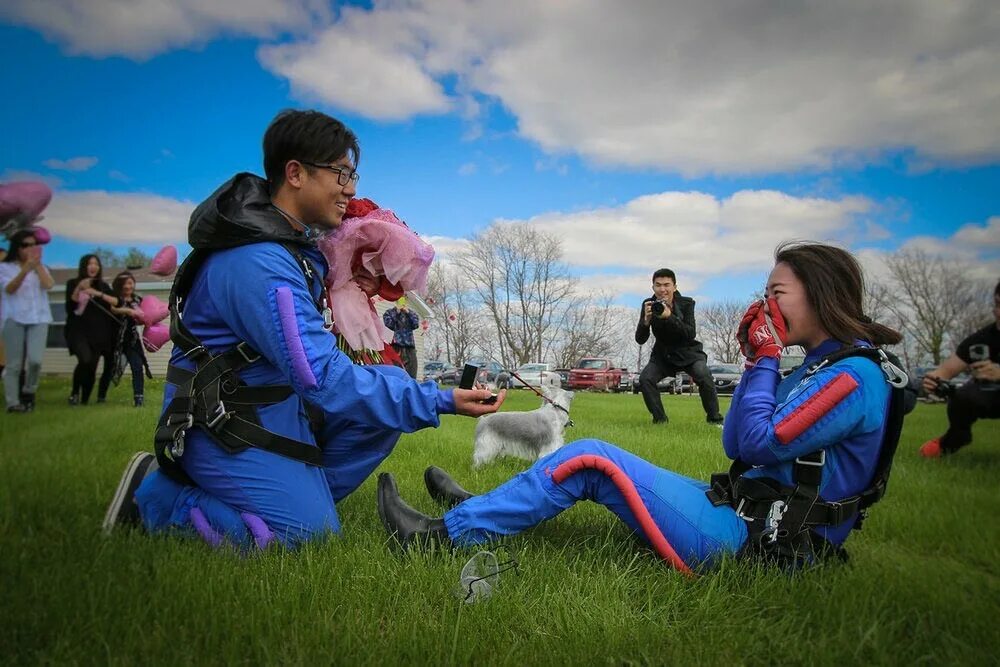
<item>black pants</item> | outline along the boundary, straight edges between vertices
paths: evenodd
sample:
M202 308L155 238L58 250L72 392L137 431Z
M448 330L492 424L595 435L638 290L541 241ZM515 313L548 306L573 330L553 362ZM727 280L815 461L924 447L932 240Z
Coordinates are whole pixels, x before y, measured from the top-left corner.
M405 347L394 344L391 346L399 355L404 365L405 370L412 378L416 378L418 363L415 347Z
M79 396L82 404L88 404L95 382L97 365L102 357L104 361L103 369L98 388L98 399L102 400L106 397L111 381L114 369L113 350L98 350L90 341L78 341L74 346L73 352L77 358L78 362L73 373L72 395Z
M952 452L972 442L971 426L980 418L991 419L1000 419L1000 387L996 383L986 384L971 381L958 388L949 400L947 411L949 426L947 431L940 439L941 448L948 452Z
M134 346L132 347L126 347L124 351L129 365L132 379L132 384L134 397L139 397L143 395L144 391L144 382L145 378L143 361L144 357L142 350Z
M712 376L705 360L699 360L690 365L683 367L666 364L651 359L641 372L639 376L639 385L646 406L655 421L665 421L666 417L657 383L665 377L683 371L690 375L693 382L697 384L703 408L709 421L716 421L722 418L719 412L718 399Z

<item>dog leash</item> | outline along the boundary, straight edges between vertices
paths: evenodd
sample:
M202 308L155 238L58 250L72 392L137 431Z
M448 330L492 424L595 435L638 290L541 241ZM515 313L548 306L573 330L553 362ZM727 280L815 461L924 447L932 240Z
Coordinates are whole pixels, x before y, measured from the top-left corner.
M551 399L544 395L531 385L526 382L514 371L508 369L508 372L523 385L529 389L542 399L544 402L565 413L567 417L567 421L564 427L570 427L574 426L574 422L569 416L568 410L562 406L557 404Z

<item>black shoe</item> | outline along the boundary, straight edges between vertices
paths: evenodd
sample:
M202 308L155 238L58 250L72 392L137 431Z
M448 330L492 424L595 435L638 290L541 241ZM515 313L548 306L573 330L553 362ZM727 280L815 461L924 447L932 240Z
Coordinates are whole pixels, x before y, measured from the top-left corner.
M79 405L80 401L79 397L76 395L71 395L68 399L68 404L71 406L75 406Z
M653 424L667 424L669 421L668 417L664 416L662 419L656 418L654 417L652 421Z
M139 394L134 396L134 407L143 407L144 401L143 395Z
M96 401L97 404L101 404L106 403L106 397L101 397L99 396Z
M377 493L378 513L387 531L404 550L412 545L423 548L436 544L451 544L443 519L429 517L408 505L399 495L397 486L391 474L381 473L378 478Z
M101 528L105 534L110 534L117 525L138 526L141 520L138 507L135 502L134 495L145 476L157 469L158 465L155 456L148 452L138 452L129 461L117 487L111 503L108 508Z
M724 425L724 417L721 416L709 417L706 419L709 424L720 426Z
M430 466L425 470L424 477L425 484L429 494L433 499L452 508L470 498L474 495L463 488L441 468L434 466Z
M23 404L28 412L32 412L35 408L35 393L21 393L21 404Z
M29 412L28 408L24 405L20 403L7 407L7 413L25 413Z

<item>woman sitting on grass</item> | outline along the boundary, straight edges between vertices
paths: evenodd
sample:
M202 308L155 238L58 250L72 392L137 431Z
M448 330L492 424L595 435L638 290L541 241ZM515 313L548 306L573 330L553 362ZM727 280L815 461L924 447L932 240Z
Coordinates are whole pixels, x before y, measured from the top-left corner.
M404 546L434 542L469 547L518 533L551 518L583 499L604 504L678 569L712 566L724 554L762 553L793 564L839 549L858 518L856 501L836 504L866 491L877 471L890 401L889 379L899 382L898 368L853 355L812 368L821 359L844 348L897 343L901 335L862 314L863 274L855 258L844 250L816 242L780 245L766 288L766 300L750 305L737 335L748 363L724 424L723 443L727 456L737 462L730 474L735 493L666 470L608 443L590 439L570 443L492 491L474 497L438 468L430 467L424 476L431 496L452 506L441 519L424 516L400 499L393 477L385 472L378 479L378 509L384 526ZM803 345L809 353L801 367L783 380L778 368L783 346Z

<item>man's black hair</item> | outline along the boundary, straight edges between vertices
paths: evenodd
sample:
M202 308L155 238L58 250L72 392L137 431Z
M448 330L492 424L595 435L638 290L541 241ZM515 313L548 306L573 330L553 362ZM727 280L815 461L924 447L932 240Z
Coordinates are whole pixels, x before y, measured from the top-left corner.
M652 276L654 283L657 278L670 278L676 285L676 278L675 273L670 269L666 268L662 268L655 271Z
M349 156L356 167L360 158L360 148L355 134L338 120L320 112L311 110L306 111L288 109L281 112L272 120L263 137L264 171L273 194L285 181L285 165L291 160L324 164L332 163L345 156Z

